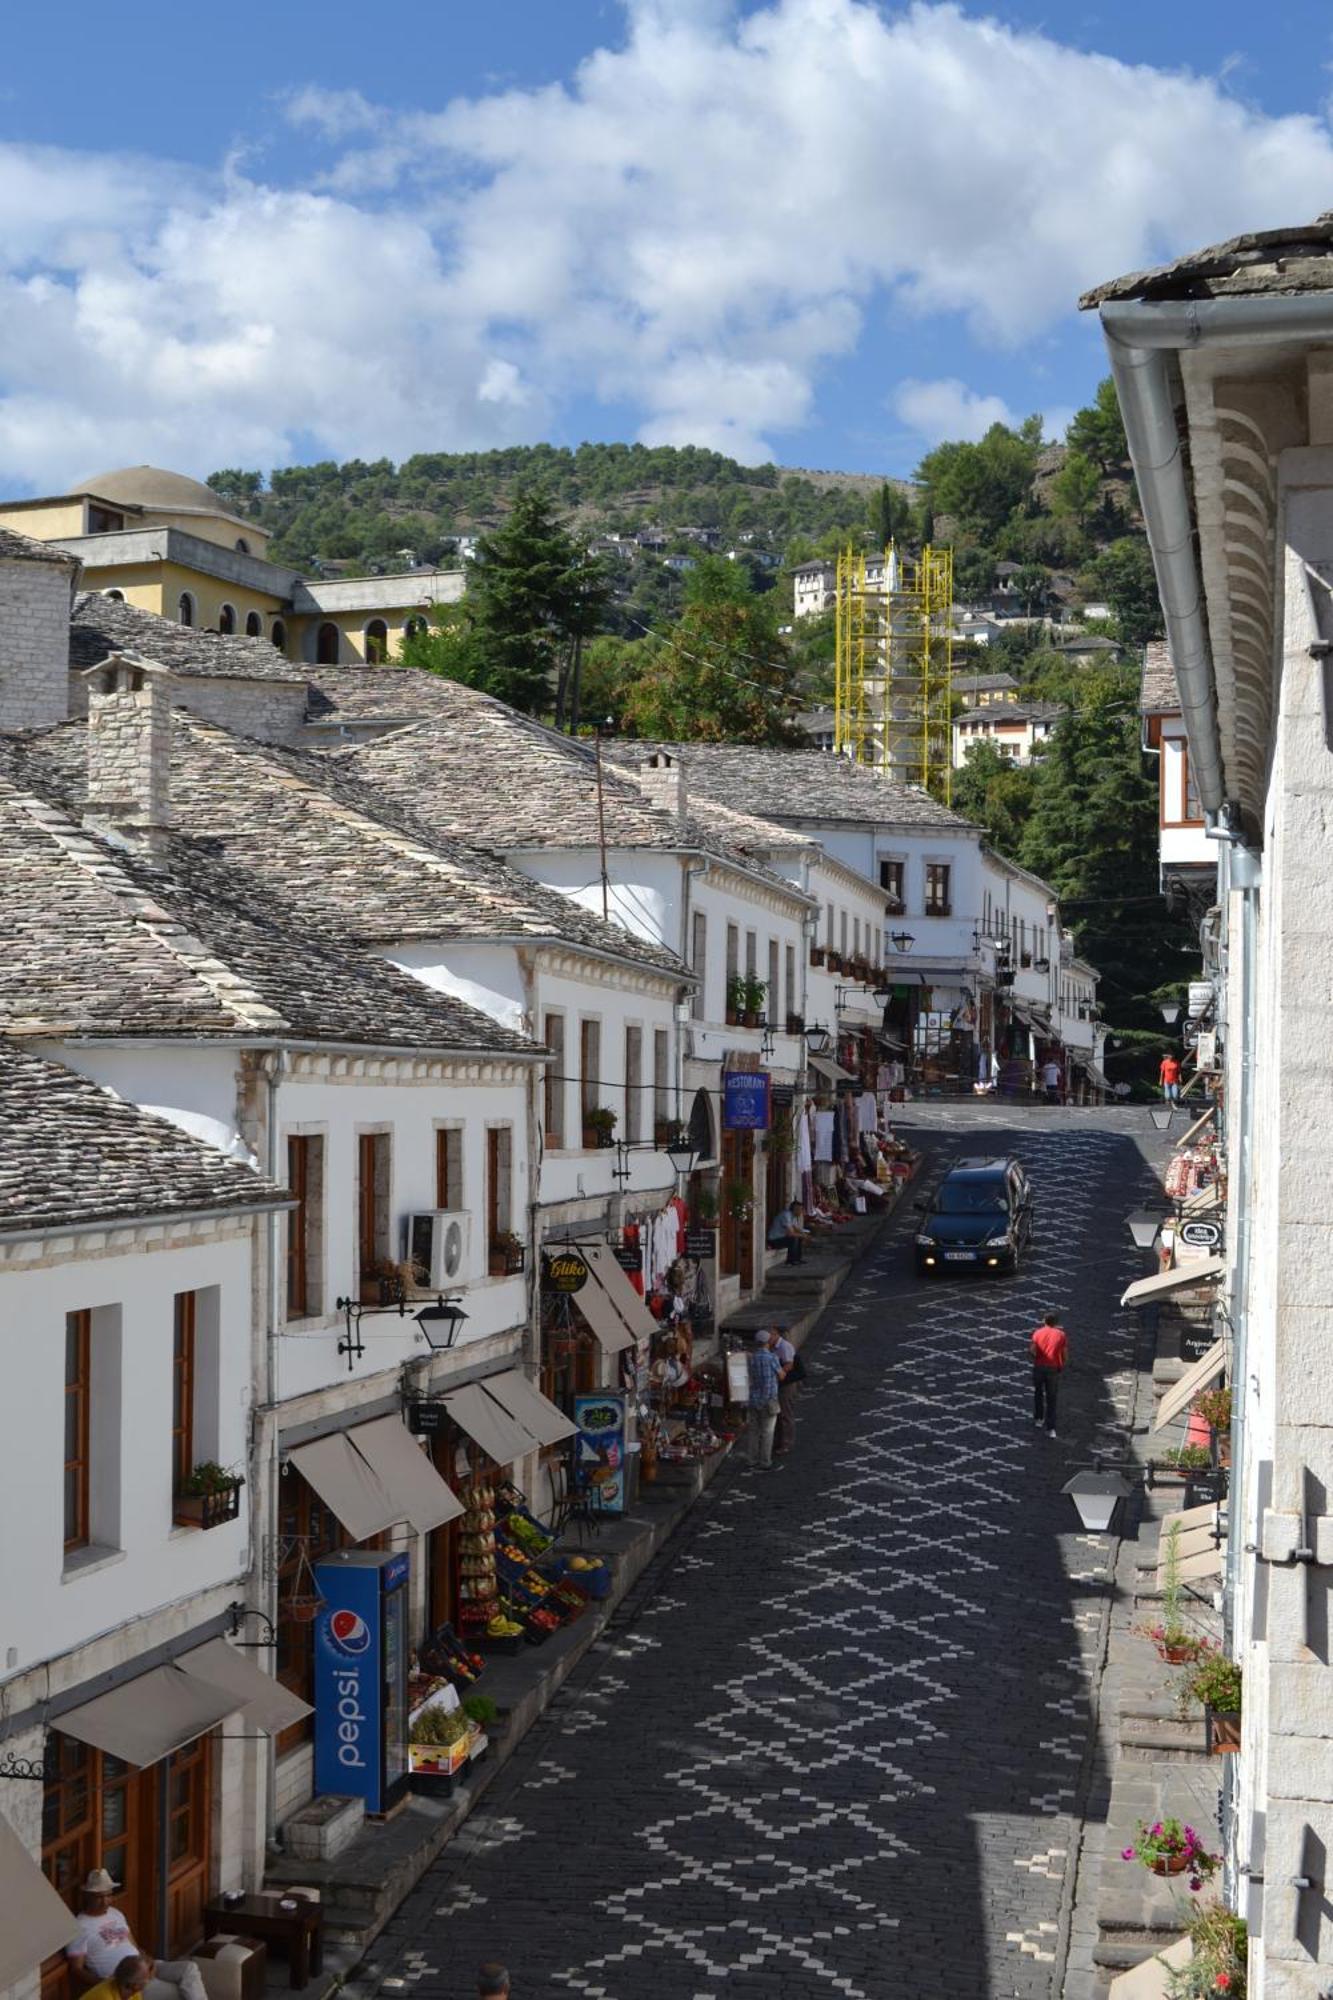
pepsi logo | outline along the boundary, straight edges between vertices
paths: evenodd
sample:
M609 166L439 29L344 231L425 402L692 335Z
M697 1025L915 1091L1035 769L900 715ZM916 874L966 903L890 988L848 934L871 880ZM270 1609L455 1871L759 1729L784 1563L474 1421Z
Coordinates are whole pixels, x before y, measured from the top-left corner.
M368 1651L371 1641L371 1633L368 1624L358 1613L349 1609L341 1609L334 1612L329 1620L328 1633L330 1642L335 1650L350 1656L360 1655Z

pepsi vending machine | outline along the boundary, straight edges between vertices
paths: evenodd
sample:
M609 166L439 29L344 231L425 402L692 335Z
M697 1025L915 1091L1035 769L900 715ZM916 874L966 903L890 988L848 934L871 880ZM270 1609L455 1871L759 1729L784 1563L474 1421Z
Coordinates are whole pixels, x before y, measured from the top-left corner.
M315 1639L315 1793L360 1796L369 1814L385 1814L407 1790L407 1619L410 1555L353 1549L334 1554L314 1564L316 1586L324 1602L317 1616Z

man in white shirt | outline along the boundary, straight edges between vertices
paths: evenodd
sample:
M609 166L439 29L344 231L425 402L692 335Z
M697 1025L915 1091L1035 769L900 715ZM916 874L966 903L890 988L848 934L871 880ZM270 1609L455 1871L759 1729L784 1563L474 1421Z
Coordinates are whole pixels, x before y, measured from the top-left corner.
M124 1914L112 1906L110 1898L117 1886L106 1869L92 1869L83 1885L80 1910L77 1916L78 1933L65 1952L73 1972L88 1986L111 1977L125 1957L139 1951ZM149 1953L140 1953L149 1967L149 1978L143 1990L148 2000L207 2000L200 1970L194 1960L154 1961Z
M1061 1072L1058 1063L1049 1058L1042 1068L1041 1074L1046 1093L1046 1101L1051 1104L1058 1104L1060 1100Z

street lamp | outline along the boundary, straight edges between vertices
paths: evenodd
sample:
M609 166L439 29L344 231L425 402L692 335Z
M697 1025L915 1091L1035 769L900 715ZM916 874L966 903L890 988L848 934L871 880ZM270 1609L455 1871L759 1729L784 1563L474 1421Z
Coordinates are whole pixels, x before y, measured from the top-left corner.
M815 1025L804 1030L808 1054L814 1056L823 1056L828 1053L831 1043L830 1031L823 1026Z
M1181 1006L1178 1000L1169 1000L1161 1002L1160 1011L1165 1024L1169 1027L1175 1026L1179 1020L1181 1011Z
M1169 1103L1162 1106L1156 1106L1150 1107L1150 1117L1156 1129L1160 1131L1165 1131L1169 1129L1174 1113L1174 1106Z
M915 942L915 935L902 931L890 933L890 941L896 950L903 955L910 954Z
M1128 1224L1135 1246L1140 1249L1151 1250L1154 1246L1163 1218L1138 1210L1127 1218Z
M694 1171L698 1157L698 1150L686 1131L682 1130L665 1148L668 1157L677 1176L686 1177Z
M1103 1533L1109 1531L1118 1503L1135 1489L1116 1472L1084 1471L1074 1475L1060 1490L1073 1499L1082 1527L1089 1533Z
M445 1351L454 1345L460 1327L469 1317L458 1302L440 1295L434 1305L427 1305L414 1315L422 1336L432 1351Z

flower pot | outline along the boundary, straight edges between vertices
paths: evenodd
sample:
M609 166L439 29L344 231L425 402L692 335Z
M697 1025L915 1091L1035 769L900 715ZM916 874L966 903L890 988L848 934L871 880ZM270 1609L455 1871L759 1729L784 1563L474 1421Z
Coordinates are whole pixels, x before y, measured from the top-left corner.
M240 1509L240 1490L244 1480L239 1479L213 1491L196 1494L178 1494L173 1501L173 1523L178 1526L188 1526L207 1531L238 1518Z
M1147 1864L1150 1872L1157 1876L1166 1877L1184 1873L1188 1865L1187 1856L1174 1854L1157 1858Z
M1210 1755L1220 1755L1238 1752L1241 1744L1241 1716L1239 1711L1220 1711L1205 1707L1205 1723L1207 1746Z
M1181 1645L1162 1645L1159 1648L1160 1655L1167 1664L1178 1665L1190 1663L1197 1657L1197 1647L1192 1641Z

